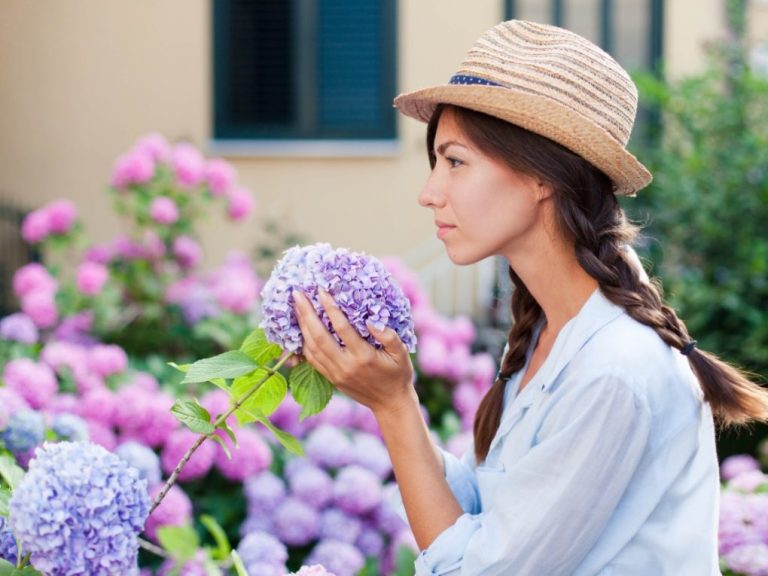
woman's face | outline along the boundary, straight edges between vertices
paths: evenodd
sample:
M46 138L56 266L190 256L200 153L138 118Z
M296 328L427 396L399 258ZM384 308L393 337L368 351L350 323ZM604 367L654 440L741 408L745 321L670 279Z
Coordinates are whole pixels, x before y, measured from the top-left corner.
M549 196L548 188L539 182L537 178L518 173L502 162L483 153L468 139L458 125L454 112L447 108L440 116L434 143L435 165L419 197L420 205L433 209L438 237L444 242L448 255L453 262L460 265L471 264L493 255L506 256L510 262L516 253L535 247L535 241L541 231L545 201Z

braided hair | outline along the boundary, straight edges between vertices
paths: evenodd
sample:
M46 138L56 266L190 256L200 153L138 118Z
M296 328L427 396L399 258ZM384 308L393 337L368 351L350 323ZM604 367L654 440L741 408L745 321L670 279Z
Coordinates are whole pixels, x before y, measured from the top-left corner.
M664 303L658 281L648 281L628 250L637 235L637 230L627 219L613 192L613 184L606 175L578 155L550 140L507 122L478 112L450 106L462 131L483 153L503 161L513 170L539 178L553 188L559 229L574 242L576 256L580 265L598 284L605 297L625 310L630 317L654 330L665 343L684 352L719 425L729 426L768 420L768 391L752 381L742 372L708 352L695 348L685 325L672 308ZM508 350L501 362L499 376L481 402L474 423L475 455L478 463L484 460L501 420L505 382L516 372L523 368L535 326L542 315L541 308L511 267L508 272L515 287L511 304L513 324L508 336ZM440 105L430 120L427 132L427 143L431 166L435 163L433 148L439 117L448 106Z

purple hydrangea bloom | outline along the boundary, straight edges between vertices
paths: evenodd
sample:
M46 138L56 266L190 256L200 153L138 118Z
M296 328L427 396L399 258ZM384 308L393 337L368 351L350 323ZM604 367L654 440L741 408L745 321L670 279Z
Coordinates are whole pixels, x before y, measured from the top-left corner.
M349 463L351 451L351 442L347 435L340 429L326 425L321 425L312 431L307 437L305 444L305 451L308 459L320 466L328 468L339 468Z
M60 442L46 445L37 450L28 472L11 497L9 505L11 525L23 550L31 555L31 562L36 569L52 576L71 574L111 575L136 573L137 569L138 537L146 521L150 505L146 482L120 459L99 446L89 443Z
M327 571L323 566L319 565L313 565L311 566L302 566L298 572L292 573L291 572L290 576L337 576L332 573Z
M371 471L356 465L351 465L341 470L335 480L334 487L334 502L340 508L351 514L364 514L374 509L381 503L383 496L382 486L378 477Z
M207 562L208 556L205 550L199 550L192 558L179 565L179 563L171 559L165 561L158 572L158 576L210 576L213 574L221 575L223 573L211 563ZM209 572L209 566L212 571Z
M231 459L226 453L221 445L216 444L215 465L224 477L235 482L241 482L247 478L258 474L268 468L272 461L272 454L271 450L260 434L254 428L242 428L237 432L238 446L233 446L231 440L228 436L223 436L223 440L230 450Z
M358 432L353 435L352 440L352 450L351 463L359 465L373 472L381 480L388 478L392 471L392 466L390 458L385 445L381 439L374 435L362 432Z
M726 566L736 573L752 576L768 576L768 545L761 542L743 546L736 548L727 554L724 558Z
M18 552L17 544L15 538L5 517L0 514L0 559L4 559L10 561L15 564L17 560Z
M383 499L373 511L372 518L378 529L390 536L395 536L405 529L407 529L407 525L404 519L398 515L394 507L390 502L394 498L394 494L397 490L397 485L393 482L384 486L383 491Z
M316 538L319 531L320 519L319 514L315 509L296 498L288 497L278 506L274 513L273 518L276 534L283 542L290 546L304 546Z
M89 432L87 424L82 418L73 414L63 413L55 416L52 421L51 428L56 435L62 440L75 441L87 441L89 438Z
M10 415L18 411L30 408L25 399L20 395L6 386L0 386L0 430L4 429Z
M240 525L239 530L241 537L244 537L252 532L263 532L271 534L275 533L274 524L270 516L259 513L257 514L247 516L244 522Z
M27 344L34 344L38 339L39 335L37 327L30 317L22 313L16 313L5 317L0 320L0 339L11 340Z
M257 531L247 534L238 545L237 550L249 574L257 574L267 576L271 574L282 576L285 572L285 564L288 558L288 551L285 545L271 534Z
M289 478L289 485L293 496L299 499L318 510L321 510L333 497L334 484L333 480L327 472L313 465L302 467L300 473L292 474Z
M271 512L285 499L286 493L286 486L282 479L278 477L270 471L264 471L259 475L246 479L243 486L245 496L248 503L248 508L251 513L255 515L266 515Z
M730 456L724 459L720 466L721 478L727 482L744 473L760 469L760 464L755 458L750 455L744 454Z
M354 576L365 566L365 558L361 552L354 546L348 543L334 540L321 540L314 548L307 559L308 564L320 564L338 576Z
M160 482L161 478L160 461L158 455L148 447L134 441L129 441L123 443L116 448L115 453L127 463L138 471L140 476L145 479L151 488Z
M163 444L171 433L179 427L179 423L170 411L174 401L170 395L160 392L153 392L145 388L137 382L120 389L117 395L113 424L121 430L123 439L134 439L151 447L158 447Z
M362 528L355 542L355 546L367 557L377 558L381 556L385 548L385 542L383 534L371 524L365 523Z
M30 450L42 442L44 438L45 428L45 422L41 413L28 409L16 412L10 416L5 429L0 436L7 449L17 454Z
M305 294L315 307L325 325L333 332L328 318L319 301L318 288L328 292L362 337L375 346L380 346L366 326L366 321L381 329L388 326L397 332L409 351L414 351L416 341L410 303L385 267L379 260L364 254L341 249L334 250L329 244L322 243L303 247L295 247L287 250L275 267L261 294L263 318L260 327L264 329L269 340L294 353L300 353L303 346L303 339L294 313L292 291L297 290Z
M352 516L337 508L328 508L321 513L319 538L322 539L338 540L354 544L363 529L363 524L359 517Z

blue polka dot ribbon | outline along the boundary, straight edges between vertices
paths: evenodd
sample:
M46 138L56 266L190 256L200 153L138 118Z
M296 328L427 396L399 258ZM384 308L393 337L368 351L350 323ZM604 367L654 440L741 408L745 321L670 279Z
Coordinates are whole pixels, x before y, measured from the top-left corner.
M501 86L501 85L492 81L482 78L474 76L466 75L455 75L450 78L449 84L456 85L480 85L497 86Z

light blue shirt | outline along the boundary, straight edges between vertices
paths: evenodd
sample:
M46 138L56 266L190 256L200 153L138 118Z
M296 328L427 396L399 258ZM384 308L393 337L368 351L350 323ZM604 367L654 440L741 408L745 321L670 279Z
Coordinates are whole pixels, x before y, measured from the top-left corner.
M485 462L477 466L471 451L461 460L444 452L446 479L465 513L417 557L416 574L506 576L710 576L719 574L717 547L719 480L712 415L685 357L669 346L651 329L630 318L623 309L613 304L597 289L579 313L562 328L546 360L524 389L517 394L524 369L513 376L507 384L502 420Z

